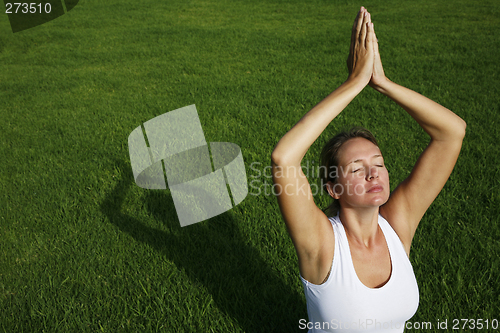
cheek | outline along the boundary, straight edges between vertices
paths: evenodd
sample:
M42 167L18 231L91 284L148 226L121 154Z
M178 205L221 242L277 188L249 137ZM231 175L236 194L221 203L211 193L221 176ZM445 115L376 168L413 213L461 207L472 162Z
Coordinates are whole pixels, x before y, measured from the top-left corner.
M385 189L387 192L388 197L390 194L390 183L389 174L387 169L384 169L384 171L382 175L385 180L386 184Z
M349 183L352 184L364 184L366 181L366 176L364 172L356 172L358 173L351 174L348 178Z
M388 183L389 181L389 175L388 170L384 168L383 173L384 178L387 179Z
M348 196L352 196L361 195L364 193L365 189L365 181L364 176L363 176L359 174L352 174L347 177L340 179L339 178L339 182L342 186L344 190L344 194Z

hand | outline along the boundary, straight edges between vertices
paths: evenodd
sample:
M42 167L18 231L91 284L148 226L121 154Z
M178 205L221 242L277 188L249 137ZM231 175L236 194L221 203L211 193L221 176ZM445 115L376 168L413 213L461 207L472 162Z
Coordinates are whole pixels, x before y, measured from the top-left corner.
M372 88L376 89L382 86L384 82L388 81L387 80L383 68L380 56L378 44L378 40L375 33L375 32L372 26L374 38L373 42L374 46L374 63L372 75L369 84Z
M371 17L367 10L362 6L354 22L352 30L350 52L347 61L347 65L349 72L349 79L360 79L365 85L369 83L372 77L374 66L374 39L376 39L371 21Z

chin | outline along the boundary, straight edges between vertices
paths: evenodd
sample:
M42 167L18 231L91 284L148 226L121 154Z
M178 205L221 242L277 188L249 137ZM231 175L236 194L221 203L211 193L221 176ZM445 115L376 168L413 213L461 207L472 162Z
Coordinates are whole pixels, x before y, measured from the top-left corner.
M377 198L373 201L374 205L375 206L379 207L385 204L389 200L389 196L387 196L383 197Z

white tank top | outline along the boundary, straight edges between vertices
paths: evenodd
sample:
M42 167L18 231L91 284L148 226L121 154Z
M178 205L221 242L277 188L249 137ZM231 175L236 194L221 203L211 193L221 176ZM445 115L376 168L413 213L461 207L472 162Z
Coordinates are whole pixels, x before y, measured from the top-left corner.
M308 321L303 320L299 322L299 328L309 328L309 333L324 332L403 332L406 321L415 314L419 303L419 294L418 287L411 264L407 256L402 243L396 233L385 219L379 214L378 223L385 237L392 263L392 271L388 282L380 288L369 288L360 281L355 271L345 230L338 216L329 218L333 228L335 237L335 247L331 270L327 281L320 285L313 284L300 277L303 284L307 303Z

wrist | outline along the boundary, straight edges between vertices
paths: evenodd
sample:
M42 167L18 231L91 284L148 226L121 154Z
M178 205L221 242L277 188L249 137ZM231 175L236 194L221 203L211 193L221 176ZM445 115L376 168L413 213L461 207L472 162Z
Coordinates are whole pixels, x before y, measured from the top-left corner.
M386 77L385 77L381 80L377 80L377 82L376 83L372 81L370 82L370 86L377 91L385 95L386 95L388 91L390 88L390 86L393 82Z
M358 88L359 90L360 91L364 89L369 82L369 78L367 79L359 76L355 76L349 75L349 76L345 82L344 81L344 85L347 85Z

